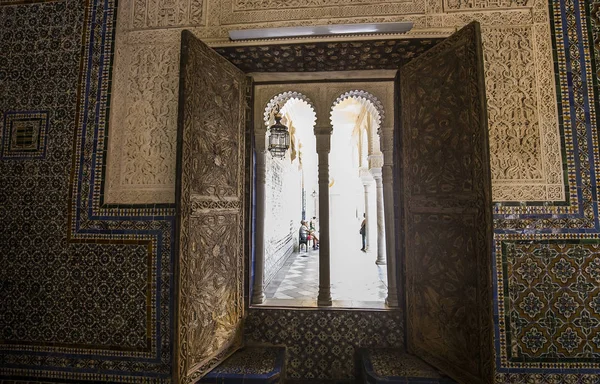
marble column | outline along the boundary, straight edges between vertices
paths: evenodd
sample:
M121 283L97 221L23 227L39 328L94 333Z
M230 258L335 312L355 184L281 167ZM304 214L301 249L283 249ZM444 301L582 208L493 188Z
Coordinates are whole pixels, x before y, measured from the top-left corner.
M364 212L365 214L364 219L366 219L366 231L365 235L366 245L366 249L370 249L372 234L372 230L375 226L373 225L374 221L369 209L370 195L370 190L372 182L372 178L367 168L360 168L359 173L360 177L363 184L364 190L364 204L365 208ZM362 217L360 221L362 224Z
M314 131L316 136L316 146L318 158L318 168L319 226L319 289L317 303L320 306L332 306L330 275L330 254L331 246L330 242L329 191L329 155L331 144L331 139L332 127L326 126L324 127L315 127Z
M257 132L255 136L256 172L256 197L255 236L255 258L254 279L253 292L251 302L253 304L261 304L265 301L264 288L265 252L265 212L266 206L265 202L266 198L265 191L266 180L265 155L267 157L265 139L265 133Z
M384 204L384 199L382 175L382 168L371 168L371 172L375 181L376 187L377 224L377 255L376 264L381 265L386 265L385 225Z
M387 267L388 283L388 296L386 300L387 305L391 307L399 307L398 286L398 275L400 272L396 254L394 212L394 184L393 180L394 148L393 140L394 130L393 126L384 127L380 130L380 142L382 147L383 157L382 177L383 191L384 212L385 222Z

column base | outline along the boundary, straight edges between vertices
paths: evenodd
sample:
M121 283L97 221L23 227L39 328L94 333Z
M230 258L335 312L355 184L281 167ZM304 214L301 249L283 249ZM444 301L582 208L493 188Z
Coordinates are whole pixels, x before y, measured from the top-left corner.
M332 301L330 292L319 292L317 303L318 306L332 306Z
M390 295L388 292L388 296L385 301L385 302L388 307L394 308L398 308L399 306L399 302L398 295L396 294Z
M251 304L256 305L263 304L266 298L263 292L258 293L255 291L252 296L251 303Z

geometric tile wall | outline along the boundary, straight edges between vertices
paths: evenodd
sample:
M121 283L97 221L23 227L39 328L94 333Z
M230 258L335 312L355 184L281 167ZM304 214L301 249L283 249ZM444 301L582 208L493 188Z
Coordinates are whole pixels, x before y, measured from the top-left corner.
M355 352L360 348L377 346L378 347L401 348L404 344L404 330L401 312L345 311L335 310L321 311L307 310L251 309L248 315L245 334L247 344L287 344L287 376L292 379L316 380L351 379L355 373L354 368Z
M107 123L115 10L114 0L71 0L14 6L15 1L5 0L0 2L0 110L2 121L2 158L0 162L0 310L0 380L25 378L86 380L161 383L170 382L173 353L173 208L166 205L105 205L102 196L106 140L111 131ZM598 89L597 63L600 58L600 1L551 0L558 105L568 199L561 203L526 202L495 205L495 345L498 383L595 383L600 366L600 345L597 332L600 251L597 176L600 165L597 125ZM319 346L334 347L327 325L332 312L297 311L296 321L281 310L257 315L252 310L249 322L251 340L279 340L273 329L295 336L299 320L315 324L312 333ZM350 377L349 350L339 354L322 351L324 367L302 365L304 336L289 341L292 359L289 366L293 378ZM7 115L44 112L45 116L35 117L48 123L22 127L21 133L45 129L43 154L5 158L12 150L6 127ZM385 316L357 315L356 330L340 336L349 349L362 344L351 340Z
M14 1L2 1L0 5L0 116L3 124L0 160L0 379L26 378L112 381L138 383L143 376L148 383L170 382L173 347L172 274L172 207L136 206L109 207L102 204L101 186L105 147L108 85L115 11L114 1L101 0L93 1L70 0L13 6ZM20 135L13 139L17 127Z
M599 238L597 174L600 169L596 115L598 104L598 80L596 63L599 58L600 26L597 2L575 0L549 1L554 33L555 67L559 105L561 137L564 149L563 160L566 172L569 197L566 201L552 204L537 202L524 202L511 205L495 203L495 282L496 362L498 383L555 382L597 382L600 369L600 242Z

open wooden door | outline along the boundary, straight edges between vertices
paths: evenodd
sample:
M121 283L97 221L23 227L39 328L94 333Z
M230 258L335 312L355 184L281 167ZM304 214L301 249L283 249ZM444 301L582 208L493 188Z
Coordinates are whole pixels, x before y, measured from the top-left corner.
M407 344L409 350L461 383L491 383L493 378L493 326L491 260L492 224L488 137L482 51L479 23L473 22L400 69L400 163L398 169L403 187L402 219L404 234L404 257L407 321Z
M187 31L183 30L180 69L176 197L177 211L176 234L176 248L178 252L178 279L177 318L176 383L194 383L242 345L242 324L244 313L244 192L246 77L242 72Z

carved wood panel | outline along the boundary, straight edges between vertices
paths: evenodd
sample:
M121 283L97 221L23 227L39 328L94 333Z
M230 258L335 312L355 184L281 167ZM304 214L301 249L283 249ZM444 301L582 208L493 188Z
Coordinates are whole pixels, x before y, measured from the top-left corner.
M491 191L482 57L479 24L472 23L402 68L400 74L400 99L402 147L401 157L403 164L402 180L404 201L403 208L404 218L406 290L409 349L463 383L491 383L493 369L491 265Z
M178 331L178 374L180 383L192 383L204 375L241 345L241 328L244 312L243 304L244 236L243 228L245 213L244 208L245 94L245 75L185 30L182 35L182 46L178 128L178 156L177 189L179 270Z

